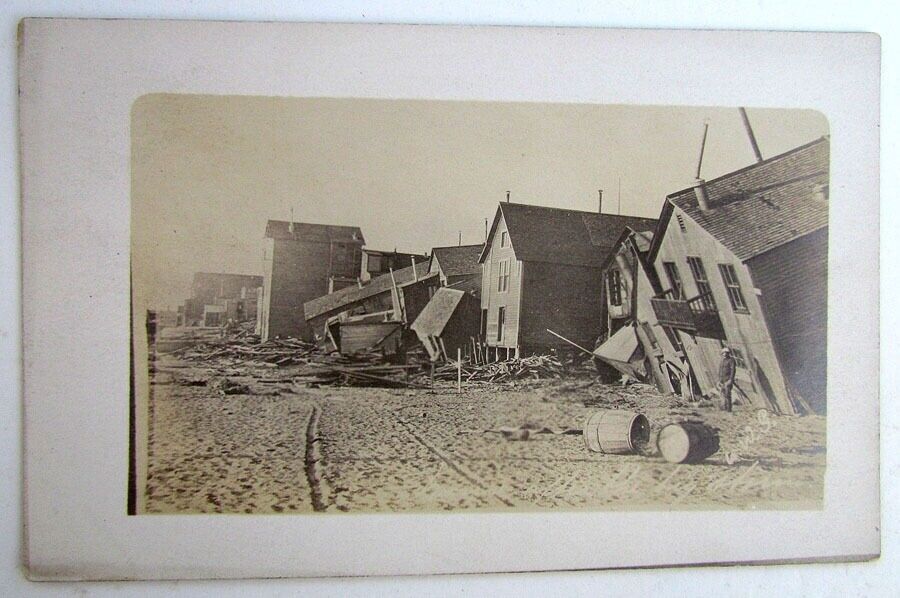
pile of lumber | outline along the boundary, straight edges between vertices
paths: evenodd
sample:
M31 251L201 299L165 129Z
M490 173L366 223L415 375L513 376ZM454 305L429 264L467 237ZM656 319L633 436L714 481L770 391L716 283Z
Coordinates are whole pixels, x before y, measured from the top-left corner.
M417 365L394 365L386 362L379 353L356 353L352 355L342 355L338 353L320 354L307 361L304 368L295 374L293 380L295 384L304 384L308 386L365 386L427 388L423 385L410 381L410 373L421 368Z
M305 362L314 351L316 346L296 339L285 339L271 340L261 343L255 335L243 334L225 338L211 340L175 350L172 353L186 360L208 362L214 360L218 362L230 361L249 366L282 366Z
M467 382L501 382L530 379L561 378L566 372L564 366L556 357L549 355L537 355L528 357L512 359L484 364L462 363L462 381ZM456 361L436 367L434 374L435 380L456 380L458 375Z

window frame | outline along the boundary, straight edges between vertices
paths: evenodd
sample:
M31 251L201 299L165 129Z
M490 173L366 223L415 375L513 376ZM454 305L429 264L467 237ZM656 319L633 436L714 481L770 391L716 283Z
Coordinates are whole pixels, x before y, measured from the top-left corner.
M497 331L496 342L500 343L504 342L504 331L506 320L506 306L499 306L498 308Z
M609 302L610 306L619 307L623 306L623 297L621 279L621 271L617 268L611 268L607 274L607 288L609 295Z
M508 231L504 230L500 232L500 248L504 248L508 246Z
M684 300L685 298L683 281L682 279L676 262L672 261L663 261L662 263L664 272L669 282L670 288L672 292L672 299L677 300ZM672 276L673 272L675 276Z
M511 274L510 259L505 258L498 260L498 287L497 289L498 293L508 293Z
M686 259L697 289L698 296L707 295L701 301L706 309L712 311L716 311L717 307L708 275L701 257L697 256L687 256Z
M749 306L743 293L742 288L736 269L732 263L719 263L718 268L730 302L732 309L735 313L749 314ZM741 303L738 305L736 299Z

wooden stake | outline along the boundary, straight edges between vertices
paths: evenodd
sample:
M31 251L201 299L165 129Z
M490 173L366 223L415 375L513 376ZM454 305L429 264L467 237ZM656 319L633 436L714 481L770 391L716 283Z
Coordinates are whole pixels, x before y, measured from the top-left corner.
M461 393L462 370L461 365L461 348L458 347L457 352L457 363L458 385L458 393L462 394Z

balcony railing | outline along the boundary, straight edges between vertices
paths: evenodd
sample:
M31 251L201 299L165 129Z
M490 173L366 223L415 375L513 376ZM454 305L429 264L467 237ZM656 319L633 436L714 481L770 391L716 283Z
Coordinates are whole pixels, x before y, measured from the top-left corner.
M672 291L667 291L651 299L651 303L658 321L661 325L685 331L698 336L725 339L724 330L711 293L705 293L689 299L671 299Z

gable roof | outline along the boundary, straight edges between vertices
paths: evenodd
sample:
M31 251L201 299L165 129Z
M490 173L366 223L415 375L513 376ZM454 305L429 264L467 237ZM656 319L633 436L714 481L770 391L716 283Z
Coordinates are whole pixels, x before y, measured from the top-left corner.
M431 260L437 260L441 270L445 276L455 276L481 273L479 258L484 246L482 243L475 245L469 245L442 247L436 247L432 249L432 253Z
M620 247L630 240L635 248L640 254L645 255L649 251L653 237L653 232L647 230L641 231L637 231L630 227L626 227L621 232L603 261L601 266L604 270L608 268L618 252Z
M829 164L830 142L827 136L784 153L707 182L706 187L711 209L704 211L700 209L692 187L668 196L666 203L677 207L731 251L742 262L779 246L828 226L828 202L816 198L817 190L829 184ZM672 213L672 209L664 207L654 245L654 256Z
M266 228L265 237L274 239L291 240L289 239L317 242L345 241L365 243L361 228L354 226L333 225L293 222L293 232L291 232L291 223L287 221L268 220Z
M455 311L465 295L464 291L444 287L440 287L422 310L411 326L412 330L430 335L440 336Z
M373 296L390 291L395 281L398 286L425 277L428 272L428 263L424 261L415 265L416 276L411 266L393 272L393 280L391 273L381 275L374 278L362 287L356 286L349 286L327 295L322 296L304 303L304 309L305 319L308 320L336 310L342 310L353 304Z
M623 229L629 227L643 230L656 226L656 219L644 218L503 202L499 206L486 244L479 258L479 264L484 262L501 216L505 221L516 258L525 261L532 261L581 266L600 267L609 250L613 248Z

